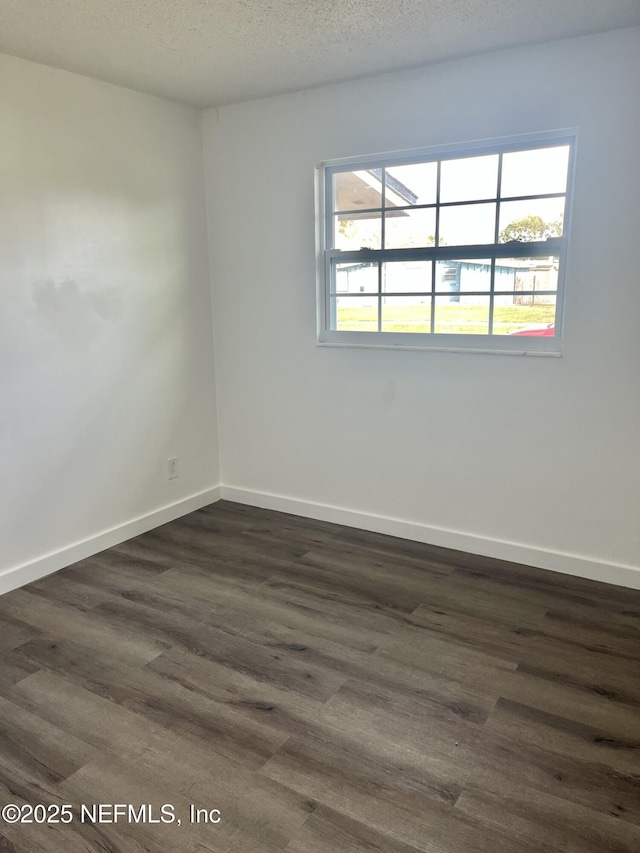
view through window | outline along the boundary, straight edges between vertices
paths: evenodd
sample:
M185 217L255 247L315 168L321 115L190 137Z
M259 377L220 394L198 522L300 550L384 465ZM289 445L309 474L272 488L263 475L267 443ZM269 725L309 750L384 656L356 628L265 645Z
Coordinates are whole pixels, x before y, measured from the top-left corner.
M566 255L566 230L573 137L563 136L534 141L504 141L476 149L439 152L437 156L415 154L403 161L391 155L382 159L324 165L325 231L321 340L357 343L405 343L408 335L417 336L421 345L455 344L463 340L469 346L518 350L558 348L563 268Z

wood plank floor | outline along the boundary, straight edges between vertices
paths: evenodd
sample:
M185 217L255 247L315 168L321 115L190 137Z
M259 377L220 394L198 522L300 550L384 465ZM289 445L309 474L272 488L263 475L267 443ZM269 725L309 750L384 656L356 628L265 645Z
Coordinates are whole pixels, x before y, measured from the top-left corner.
M72 804L72 824L0 824L0 850L22 853L174 853L361 853L605 853L640 852L640 593L333 525L220 502L0 598L0 804ZM80 804L149 804L157 820L161 804L172 804L182 824L81 822ZM222 813L219 824L189 823L190 804Z

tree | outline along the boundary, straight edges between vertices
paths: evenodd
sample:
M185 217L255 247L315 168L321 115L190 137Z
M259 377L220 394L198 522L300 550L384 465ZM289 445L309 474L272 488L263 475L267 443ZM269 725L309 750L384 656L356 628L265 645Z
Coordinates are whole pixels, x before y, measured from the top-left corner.
M353 220L341 219L339 221L339 228L338 226L339 233L350 239L355 236L355 224Z
M551 223L545 222L539 215L530 215L521 219L513 221L500 232L499 237L499 243L506 243L512 241L532 242L537 241L542 241L549 238L557 237L562 235L563 228L561 219Z

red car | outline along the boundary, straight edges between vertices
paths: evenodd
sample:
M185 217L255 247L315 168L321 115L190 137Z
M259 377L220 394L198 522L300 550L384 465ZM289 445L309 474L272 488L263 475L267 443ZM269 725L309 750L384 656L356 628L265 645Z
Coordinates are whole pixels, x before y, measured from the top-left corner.
M549 336L553 337L555 333L555 328L554 324L550 324L542 327L538 326L532 326L528 328L525 328L519 331L516 331L509 333L513 336Z

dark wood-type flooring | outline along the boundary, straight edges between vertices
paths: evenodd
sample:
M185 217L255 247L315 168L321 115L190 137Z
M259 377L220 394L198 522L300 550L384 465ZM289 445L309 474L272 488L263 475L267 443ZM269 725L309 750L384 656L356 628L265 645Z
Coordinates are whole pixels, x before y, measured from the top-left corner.
M73 804L77 817L71 825L0 825L0 850L24 853L142 853L361 853L599 853L640 851L640 593L629 590L222 501L0 598L0 804ZM79 822L80 803L173 804L182 825ZM189 804L222 812L219 825L189 824Z

